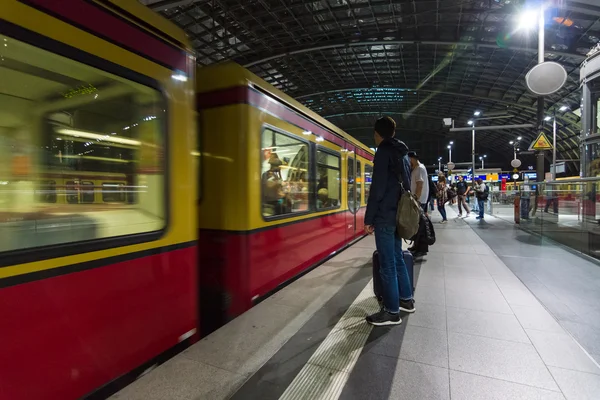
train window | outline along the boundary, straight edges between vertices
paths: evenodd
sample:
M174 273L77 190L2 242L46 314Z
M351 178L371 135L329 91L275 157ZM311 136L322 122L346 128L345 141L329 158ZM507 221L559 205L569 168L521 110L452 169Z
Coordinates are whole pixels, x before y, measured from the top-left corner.
M368 198L370 193L370 188L372 179L373 169L372 165L366 164L365 165L364 181L365 191L365 203L368 202Z
M124 203L126 200L126 192L122 189L124 189L124 185L122 183L114 182L102 183L102 201L106 203Z
M356 201L356 205L357 209L359 208L361 203L362 203L361 199L362 187L363 178L361 162L358 160L356 161L357 165L356 174L357 174L356 181L357 190Z
M165 188L164 153L166 108L163 95L157 90L7 37L0 35L3 59L0 65L0 170L7 190L0 192L0 215L11 216L0 220L0 252L34 247L160 231L165 225ZM96 187L109 180L124 185L107 207L104 189L101 196L96 196ZM131 201L123 202L124 193L131 194Z
M79 192L77 183L74 181L67 181L66 184L66 191L65 193L67 202L70 204L78 204L79 202Z
M261 149L262 161L261 181L262 185L262 211L264 218L309 211L310 188L309 181L309 147L307 143L288 135L265 128L262 135L262 145Z
M94 182L90 181L82 181L80 184L80 202L83 203L94 203Z
M341 200L340 169L340 156L321 150L317 150L317 209L321 210L331 208L336 208L340 207Z
M41 181L39 186L38 197L41 203L57 203L56 185L56 181L52 180L46 181Z
M356 197L356 184L355 159L349 157L348 160L348 207L349 211L354 212L357 210Z

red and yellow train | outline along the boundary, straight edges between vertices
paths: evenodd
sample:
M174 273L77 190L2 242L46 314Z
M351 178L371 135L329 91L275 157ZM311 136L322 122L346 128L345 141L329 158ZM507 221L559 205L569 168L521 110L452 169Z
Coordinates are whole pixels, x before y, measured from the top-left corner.
M0 399L74 399L90 395L105 396L143 371L240 314L272 292L362 236L362 218L369 189L373 151L237 64L227 64L197 69L193 52L183 32L134 0L5 0L0 9L0 313L2 317L0 363Z

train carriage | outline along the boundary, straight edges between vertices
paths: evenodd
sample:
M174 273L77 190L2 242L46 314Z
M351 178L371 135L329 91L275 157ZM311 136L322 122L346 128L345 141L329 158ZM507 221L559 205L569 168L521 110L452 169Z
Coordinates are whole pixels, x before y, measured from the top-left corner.
M363 219L372 171L373 151L240 66L226 63L198 70L187 39L181 31L134 0L4 0L0 15L0 313L2 317L0 364L0 399L69 399L106 396L156 364L245 311L287 283L363 236Z
M73 399L101 391L103 386L173 348L192 335L198 328L197 289L196 203L197 173L191 152L196 142L193 87L195 62L184 34L135 1L31 0L4 0L0 11L0 307L2 349L0 353L0 399Z
M202 181L199 215L201 322L203 333L207 333L246 310L284 284L297 277L363 235L363 220L372 167L373 154L370 149L247 70L234 63L227 63L199 69L197 81Z

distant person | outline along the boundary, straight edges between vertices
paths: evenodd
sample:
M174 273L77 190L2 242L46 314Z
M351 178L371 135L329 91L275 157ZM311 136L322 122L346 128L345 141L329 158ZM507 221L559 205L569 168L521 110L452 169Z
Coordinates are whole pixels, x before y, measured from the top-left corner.
M482 179L478 178L476 179L475 192L478 206L479 214L477 218L479 220L484 220L484 211L485 203L488 197L488 186L484 183Z
M438 210L442 217L441 223L443 224L447 223L447 214L445 208L445 204L448 200L448 196L447 192L448 188L445 176L440 174L438 179L437 188L437 194Z
M383 308L378 312L366 317L367 322L376 326L401 324L400 311L411 313L415 311L411 282L403 256L402 241L396 234L396 217L398 201L402 192L403 185L409 181L408 173L405 169L404 158L408 150L407 146L401 141L394 137L396 125L393 119L385 117L376 120L374 138L377 149L375 154L372 181L364 221L366 234L375 234L375 241L379 257L382 286ZM399 179L403 182L401 186Z
M459 176L459 181L456 185L456 190L458 201L459 217L462 217L462 209L464 208L466 212L466 217L470 217L470 209L468 205L466 200L470 193L470 187L466 183L463 176Z
M427 214L427 203L429 195L429 183L427 171L424 165L420 162L417 154L411 151L407 154L410 160L412 170L411 175L411 186L410 191L414 194L421 205L425 214Z

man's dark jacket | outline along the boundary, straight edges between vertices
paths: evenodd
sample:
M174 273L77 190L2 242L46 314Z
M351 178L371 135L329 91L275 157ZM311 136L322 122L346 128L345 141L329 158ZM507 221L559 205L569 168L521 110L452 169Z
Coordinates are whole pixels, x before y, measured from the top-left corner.
M410 189L410 164L407 156L408 148L403 142L395 138L391 138L381 142L375 154L373 174L364 222L367 225L384 226L395 227L398 202L401 192L401 186L399 182L399 176L406 191Z

